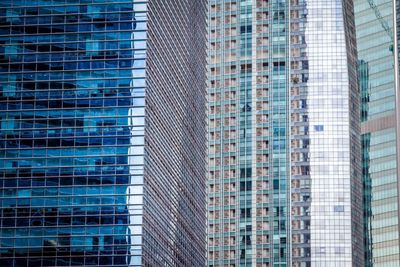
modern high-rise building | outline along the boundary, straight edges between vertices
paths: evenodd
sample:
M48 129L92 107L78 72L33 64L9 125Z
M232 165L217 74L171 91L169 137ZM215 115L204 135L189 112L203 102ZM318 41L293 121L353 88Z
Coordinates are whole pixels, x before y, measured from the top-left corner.
M53 266L202 266L206 263L206 118L205 102L206 77L205 73L206 53L206 1L142 0L1 0L0 5L0 256L0 266L20 267Z
M400 266L400 237L399 218L400 212L399 205L400 201L399 186L400 159L399 154L399 111L398 56L397 38L398 26L396 16L399 6L398 1L390 0L354 0L359 66L359 77L361 97L361 114L362 164L364 188L365 266L393 267Z
M284 266L297 267L320 266L364 266L362 204L362 183L359 132L359 96L354 22L352 1L332 0L209 0L209 79L208 89L209 121L209 147L208 266L248 266L261 267Z

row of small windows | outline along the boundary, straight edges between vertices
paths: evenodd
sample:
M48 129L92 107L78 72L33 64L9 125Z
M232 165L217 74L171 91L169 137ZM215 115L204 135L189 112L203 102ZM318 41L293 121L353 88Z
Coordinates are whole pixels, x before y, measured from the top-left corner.
M135 26L135 22L142 22L140 21L146 18L141 14L135 13L133 17L132 11L124 11L109 13L104 13L100 14L96 17L87 16L83 13L61 13L51 14L51 16L42 14L33 15L31 14L21 15L13 10L8 9L6 12L6 16L2 16L3 11L0 7L0 27L20 25L46 25L44 24L53 25L62 24L69 23L67 24L82 23L91 23L95 24L104 25L112 23L117 23L121 22L124 23L130 21L130 27ZM132 25L132 18L137 16L139 21L135 21Z
M54 170L50 167L35 170L23 169L24 171L5 172L1 169L0 173L0 177L6 176L8 178L0 178L0 186L6 190L12 190L14 188L27 188L31 187L32 193L40 192L45 187L83 186L88 185L92 187L107 185L122 185L131 184L134 182L139 183L143 180L139 177L134 177L131 179L127 174L128 168L134 168L131 166L125 166L124 171L118 174L115 173L111 174L102 174L95 170L88 170L84 171L73 168L64 167L59 169ZM21 176L18 180L17 176ZM4 194L8 194L5 190ZM68 171L64 169L69 169Z
M46 6L47 2L37 3L36 7L33 2L30 6L18 6L21 5L25 5L24 1L14 1L14 7L9 7L5 8L0 6L0 15L9 19L17 19L22 16L41 16L54 17L64 13L70 16L81 15L83 19L89 17L94 19L103 16L107 16L107 18L112 19L120 14L122 15L131 16L131 11L140 12L146 11L146 4L132 4L132 1L123 1L119 0L114 2L111 1L107 2L102 1L98 3L94 3L91 1L86 2L82 1L78 4L72 5L71 4L65 5L65 3L56 3Z
M116 31L135 30L139 30L132 26L132 21L126 21L128 22L99 23L59 24L33 24L26 22L30 24L7 26L9 27L4 28L0 26L0 34L14 33L16 32L26 34L41 34L52 33L57 34L67 32L78 32L103 31ZM144 22L139 26L143 29L145 24Z
M51 245L49 248L45 248L37 252L35 257L35 253L32 252L29 258L25 255L21 257L15 256L11 253L3 253L4 257L0 261L0 266L14 266L18 267L35 266L119 266L123 267L128 265L133 266L142 266L141 263L140 256L136 257L138 258L135 265L131 265L133 261L128 263L125 255L123 256L117 254L117 249L114 256L110 247L109 249L102 251L103 256L91 255L89 250L87 255L83 255L83 248L80 254L76 255L68 255L71 250L67 250L59 252L60 255L57 258ZM63 256L63 254L67 254L67 256ZM128 248L125 253L128 253Z
M0 42L2 45L0 52L3 58L12 58L14 64L23 58L25 62L31 62L33 58L37 57L37 63L49 61L60 61L64 63L70 63L63 60L83 60L89 56L98 56L102 55L106 56L105 59L110 59L112 64L112 59L120 58L133 59L134 49L144 49L144 41L134 41L132 38L125 41L107 41L91 38L84 41L79 42L73 41L66 43L59 43L53 42L37 44L37 43L29 41L23 42L17 41L18 45L8 44L4 42ZM31 53L39 52L44 54L36 55ZM102 59L96 57L97 60ZM66 52L61 54L60 52ZM97 62L96 60L92 62Z
M0 49L0 56L4 59L13 59L13 62L23 61L24 62L39 63L43 64L48 61L54 62L58 60L65 60L67 59L73 62L65 62L67 70L68 69L74 70L79 69L77 65L75 68L67 67L79 63L74 61L88 59L95 56L97 60L106 59L111 59L103 63L99 61L86 62L85 67L89 69L89 68L99 64L108 64L99 68L104 68L107 66L113 67L111 66L127 67L134 64L134 49L141 49L145 48L145 41L128 41L123 43L109 42L101 42L91 39L86 42L62 44L42 44L38 45L30 44L26 44L22 46L10 45L2 45L3 49ZM48 54L41 57L37 55L31 54L33 51L44 52L52 52L53 55ZM124 59L132 63L124 65ZM53 54L63 52L68 52L65 54ZM112 59L121 59L121 61L113 61ZM10 65L14 67L21 68L21 66ZM8 66L3 64L2 64L2 66Z
M0 74L0 78L5 79L1 81L10 81L8 82L0 82L0 89L4 92L11 93L20 88L22 89L33 90L37 89L35 93L46 93L51 90L50 94L53 93L62 93L65 98L80 92L93 91L99 90L97 92L111 93L116 92L134 96L140 95L144 95L144 88L140 88L144 83L143 78L133 80L131 78L109 79L99 79L93 74L98 74L98 72L91 72L83 70L79 72L63 72L48 73L44 72L34 73ZM69 90L61 91L61 89L77 89L77 91ZM114 75L118 74L122 72L115 72ZM124 71L125 74L128 75L128 71ZM106 74L108 72L101 72L102 74ZM134 80L135 82L134 87L132 83ZM96 77L91 77L92 75Z

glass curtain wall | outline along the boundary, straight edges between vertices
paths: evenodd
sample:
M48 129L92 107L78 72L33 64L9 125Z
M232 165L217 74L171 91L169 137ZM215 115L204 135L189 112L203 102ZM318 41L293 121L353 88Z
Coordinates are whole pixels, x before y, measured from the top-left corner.
M366 266L396 266L400 265L399 250L399 206L398 178L397 171L398 167L398 157L396 149L397 140L396 136L398 120L396 116L396 88L394 36L394 2L390 0L370 0L366 1L355 0L355 19L356 25L360 89L361 95L361 117L364 195L364 222L365 254Z
M145 4L130 0L108 1L91 1L5 0L0 3L0 216L0 266L49 266L92 265L123 266L141 264L141 242L143 163L144 96L146 20Z

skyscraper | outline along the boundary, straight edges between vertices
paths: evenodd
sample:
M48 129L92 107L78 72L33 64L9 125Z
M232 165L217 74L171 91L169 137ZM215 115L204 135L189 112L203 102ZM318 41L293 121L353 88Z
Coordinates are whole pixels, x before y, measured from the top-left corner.
M292 0L267 0L254 1L209 0L209 203L208 266L255 266L259 267L276 266L364 266L363 258L362 189L359 132L359 96L357 78L355 36L352 1Z
M181 1L135 0L5 0L0 3L0 266L188 266L203 266L206 261L206 138L205 118L206 1Z
M359 76L361 95L361 125L364 195L365 252L365 266L400 266L400 260L399 197L399 177L400 165L398 152L399 138L399 99L398 74L396 70L398 66L398 54L396 30L396 9L398 9L398 2L393 0L384 0L380 1L372 0L365 1L355 0L355 16L359 65Z

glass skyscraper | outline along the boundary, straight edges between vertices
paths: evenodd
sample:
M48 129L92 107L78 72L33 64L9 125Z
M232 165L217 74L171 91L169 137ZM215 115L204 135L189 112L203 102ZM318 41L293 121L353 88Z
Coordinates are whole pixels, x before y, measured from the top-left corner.
M180 266L203 266L206 261L206 139L205 116L206 2L186 0L179 3L169 0L1 0L0 5L0 261L0 266Z
M398 54L396 30L398 26L396 19L396 14L399 4L393 0L355 0L355 16L359 65L359 78L361 98L361 126L364 193L365 255L365 266L389 267L400 266L399 197L399 173L400 169L399 160L399 134L399 96L398 75L396 71L398 64Z
M359 89L357 79L357 65L352 1L331 0L327 1L319 0L209 0L209 74L208 94L209 116L209 145L208 266L248 266L261 267L284 266L300 267L317 266L364 266L362 204L362 177L359 135Z

